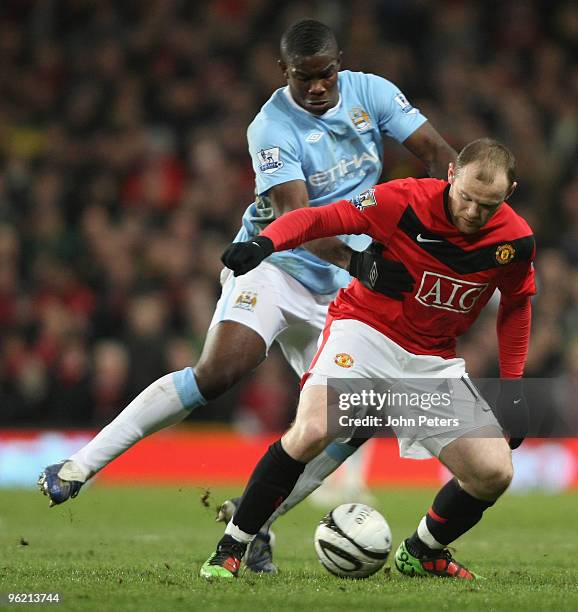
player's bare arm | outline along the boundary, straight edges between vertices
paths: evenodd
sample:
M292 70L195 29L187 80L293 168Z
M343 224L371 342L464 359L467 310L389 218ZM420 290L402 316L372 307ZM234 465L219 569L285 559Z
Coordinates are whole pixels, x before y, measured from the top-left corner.
M309 196L304 181L298 180L294 180L273 187L270 191L270 197L277 217L296 209L301 208L309 207ZM352 249L337 237L332 237L315 240L302 245L308 250L321 259L344 269L348 269L351 261Z
M448 164L455 161L457 153L443 138L431 124L427 121L408 137L403 143L406 148L423 162L429 175L434 178L446 179L448 170Z

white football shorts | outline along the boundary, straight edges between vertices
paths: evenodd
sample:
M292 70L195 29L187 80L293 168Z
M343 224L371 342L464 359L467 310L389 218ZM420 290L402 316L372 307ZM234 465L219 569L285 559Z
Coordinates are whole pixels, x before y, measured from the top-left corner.
M477 430L489 427L498 428L497 436L502 430L489 406L469 379L465 369L465 361L460 358L446 359L436 356L412 354L375 329L357 320L335 320L324 331L320 347L312 363L303 388L316 385L327 386L328 382L339 399L339 406L335 402L330 408L332 415L327 420L342 423L339 417L351 414L352 407L349 403L354 393L358 397L362 389L381 389L383 406L376 410L377 399L370 409L355 407L356 415L378 415L386 426L388 418L394 422L389 423L398 440L401 456L418 459L437 457L445 446L456 439L469 435L474 437ZM399 400L392 406L387 403L396 396ZM433 379L445 379L439 382ZM432 405L435 394L436 402Z
M231 270L224 268L221 274L222 293L215 310L209 329L221 321L229 320L236 321L256 331L264 340L268 351L273 341L277 340L286 359L300 378L306 372L317 350L318 339L325 325L328 306L335 296L334 294L322 295L312 293L288 273L273 265L263 261L258 267L239 277L234 277Z

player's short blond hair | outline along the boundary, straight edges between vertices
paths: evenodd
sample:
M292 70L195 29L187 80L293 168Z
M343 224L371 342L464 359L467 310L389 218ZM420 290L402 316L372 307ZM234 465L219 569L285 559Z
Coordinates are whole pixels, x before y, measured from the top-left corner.
M458 155L455 165L456 174L465 166L474 162L480 162L479 171L475 178L485 183L493 183L498 170L503 170L508 178L510 188L516 180L516 161L514 155L506 146L495 140L490 138L481 138L470 143L463 148Z

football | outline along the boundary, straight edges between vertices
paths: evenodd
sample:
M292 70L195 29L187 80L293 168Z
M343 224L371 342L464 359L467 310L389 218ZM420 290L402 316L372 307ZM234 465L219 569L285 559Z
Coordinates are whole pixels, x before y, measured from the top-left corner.
M339 577L360 579L368 577L378 571L386 563L392 544L392 533L387 521L377 510L364 504L348 503L336 507L323 518L315 531L314 540L315 549L320 562L329 572Z

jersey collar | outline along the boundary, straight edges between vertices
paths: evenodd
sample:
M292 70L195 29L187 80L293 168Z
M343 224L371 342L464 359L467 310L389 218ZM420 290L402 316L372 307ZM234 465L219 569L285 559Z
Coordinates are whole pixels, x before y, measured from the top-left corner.
M300 106L295 101L292 97L288 86L283 87L283 93L284 95L292 106L307 115L322 119L329 118L333 116L338 112L340 108L342 103L342 98L340 93L339 98L337 104L333 107L320 116L314 115Z

